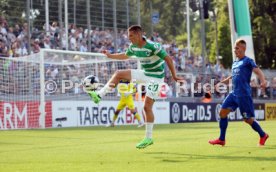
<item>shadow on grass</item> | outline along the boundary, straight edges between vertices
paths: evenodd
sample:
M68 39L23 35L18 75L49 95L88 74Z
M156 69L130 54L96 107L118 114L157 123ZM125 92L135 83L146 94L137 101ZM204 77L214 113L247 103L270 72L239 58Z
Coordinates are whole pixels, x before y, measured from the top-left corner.
M118 130L143 130L146 128L144 127L138 128L137 125L133 124L135 125L117 125L114 127L106 127L105 125L97 126L90 126L78 127L74 127L54 128L49 128L41 130L42 129L30 129L25 131L35 131L39 132L52 131L56 132L57 131L61 131L59 132L66 131L75 131L73 130L79 131L83 130L84 131L95 130L99 131ZM155 129L162 130L168 130L183 129L187 130L210 129L216 129L218 128L216 124L210 126L210 123L185 123L181 124L155 124L154 127ZM14 130L10 130L11 132Z
M269 149L276 150L276 145L264 145L266 146L262 146L250 147L251 148L261 149L259 150L263 149ZM243 146L226 146L228 147L237 148L241 148L241 149L245 147Z
M158 155L158 156L154 158L159 158L163 162L176 163L180 162L184 162L196 160L220 160L239 161L247 161L245 162L254 161L272 161L272 162L276 161L276 157L258 156L245 156L227 155L210 155L192 154L179 153L165 152L148 152L144 154L147 154Z

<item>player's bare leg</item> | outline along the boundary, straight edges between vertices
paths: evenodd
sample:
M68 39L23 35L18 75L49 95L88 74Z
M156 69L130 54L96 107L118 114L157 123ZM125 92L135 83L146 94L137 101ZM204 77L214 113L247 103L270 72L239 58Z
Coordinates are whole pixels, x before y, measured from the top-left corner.
M145 121L146 131L146 135L144 139L136 145L136 148L140 149L142 148L146 148L148 146L153 144L152 133L154 121L154 115L152 109L154 102L155 101L151 98L147 96L146 95L144 106Z
M116 71L106 85L108 85L110 87L115 88L121 79L129 80L130 82L131 78L131 70L127 69L128 70L120 70Z
M121 79L131 80L131 70L127 69L129 70L120 70L116 71L108 82L102 89L97 92L93 91L88 92L88 93L94 102L94 103L98 104L103 96L117 86L117 85Z

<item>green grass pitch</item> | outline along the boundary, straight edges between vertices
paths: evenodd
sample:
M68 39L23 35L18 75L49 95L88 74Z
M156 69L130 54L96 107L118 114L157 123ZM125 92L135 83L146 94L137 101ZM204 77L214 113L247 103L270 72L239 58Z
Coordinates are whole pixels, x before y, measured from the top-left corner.
M214 172L219 171L223 172L270 171L276 171L276 121L266 121L260 123L270 136L265 147L257 147L259 136L246 124L242 122L229 122L227 136L227 142L225 147L208 145L208 140L218 137L219 132L218 123L199 123L160 125L154 125L154 144L146 149L140 150L135 148L136 143L140 141L144 136L144 128L136 128L136 126L117 126L114 128L96 127L74 128L68 128L37 130L24 130L0 131L0 172L82 172L123 171L129 172L138 171L170 171L168 172L183 171Z

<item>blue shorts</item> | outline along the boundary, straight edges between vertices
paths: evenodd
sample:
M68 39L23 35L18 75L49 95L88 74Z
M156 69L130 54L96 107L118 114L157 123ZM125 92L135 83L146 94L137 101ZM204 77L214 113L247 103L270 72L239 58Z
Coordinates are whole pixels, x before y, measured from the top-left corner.
M250 96L246 96L238 97L236 96L232 93L230 93L225 99L222 104L222 109L232 109L230 110L235 111L239 106L240 112L241 114L244 119L246 119L250 118L255 117L253 103L252 97Z

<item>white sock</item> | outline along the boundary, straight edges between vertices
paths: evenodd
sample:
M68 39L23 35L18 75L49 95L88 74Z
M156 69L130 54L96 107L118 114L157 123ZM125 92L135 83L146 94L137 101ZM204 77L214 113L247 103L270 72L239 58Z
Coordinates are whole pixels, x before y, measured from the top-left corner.
M154 123L146 123L145 127L146 125L146 138L152 138L152 132Z
M103 97L104 96L113 89L113 88L108 85L110 84L106 84L104 87L97 92L100 97Z

